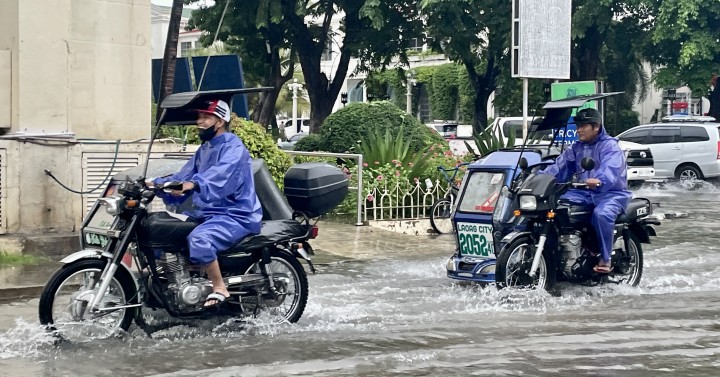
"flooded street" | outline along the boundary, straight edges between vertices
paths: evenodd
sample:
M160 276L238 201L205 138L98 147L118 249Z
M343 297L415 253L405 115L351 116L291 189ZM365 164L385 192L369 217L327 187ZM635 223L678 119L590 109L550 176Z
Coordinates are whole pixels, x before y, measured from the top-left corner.
M306 311L297 325L268 325L269 320L260 318L242 326L209 323L196 327L177 325L148 337L134 326L128 338L54 346L37 321L37 299L0 305L0 369L5 376L113 376L140 375L185 376L435 376L439 375L622 376L717 376L720 365L720 192L710 185L691 192L676 189L643 188L634 194L662 203L657 212L668 214L687 213L687 217L665 219L651 245L644 245L645 273L639 288L620 286L586 287L564 286L560 298L541 292L507 290L455 284L445 276L444 265L454 245L449 235L432 239L365 230L352 235L332 235L360 244L359 251L333 250L339 255L330 255L326 249L318 251L319 274L310 276L310 297ZM371 232L375 240L362 245L364 232Z

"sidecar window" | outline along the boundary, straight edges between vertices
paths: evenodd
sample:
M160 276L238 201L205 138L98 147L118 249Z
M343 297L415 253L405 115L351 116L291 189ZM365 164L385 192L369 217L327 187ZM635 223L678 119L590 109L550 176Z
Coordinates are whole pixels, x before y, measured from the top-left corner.
M500 191L503 186L505 178L505 174L500 172L473 172L467 180L465 187L464 193L459 203L458 210L462 212L479 213L493 213Z

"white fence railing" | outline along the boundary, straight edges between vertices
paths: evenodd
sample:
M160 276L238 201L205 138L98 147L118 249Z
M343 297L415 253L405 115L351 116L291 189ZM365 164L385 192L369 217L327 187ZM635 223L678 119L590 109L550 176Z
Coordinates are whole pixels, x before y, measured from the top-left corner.
M363 217L365 221L382 220L395 220L428 218L433 204L439 199L447 195L450 190L450 185L443 186L441 181L437 179L431 187L420 182L413 184L406 184L396 183L390 186L375 183L365 188Z

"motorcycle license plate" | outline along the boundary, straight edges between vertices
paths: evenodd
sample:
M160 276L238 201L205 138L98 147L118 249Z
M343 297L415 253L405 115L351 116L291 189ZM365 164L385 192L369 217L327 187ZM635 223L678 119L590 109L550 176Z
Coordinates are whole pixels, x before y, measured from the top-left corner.
M491 258L495 258L492 231L493 233L493 226L488 224L466 223L457 223L457 234L459 247L461 255L476 256Z

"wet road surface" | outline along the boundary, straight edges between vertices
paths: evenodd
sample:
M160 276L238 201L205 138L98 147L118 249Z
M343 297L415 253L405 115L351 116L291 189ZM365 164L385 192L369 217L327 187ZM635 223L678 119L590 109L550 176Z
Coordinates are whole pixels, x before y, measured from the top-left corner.
M0 305L0 374L16 376L100 376L149 375L178 376L434 376L438 375L625 376L718 376L720 368L720 192L711 185L691 192L674 189L644 188L635 193L661 203L660 213L686 212L689 216L664 220L652 245L643 245L645 256L645 275L639 287L614 286L592 287L564 286L560 298L541 292L507 290L455 284L445 277L444 264L454 244L450 236L431 238L398 235L375 229L328 227L317 242L319 273L310 277L310 297L307 309L297 325L271 325L263 317L240 327L209 322L195 327L180 325L161 331L150 338L137 328L127 338L55 346L37 323L37 299Z

